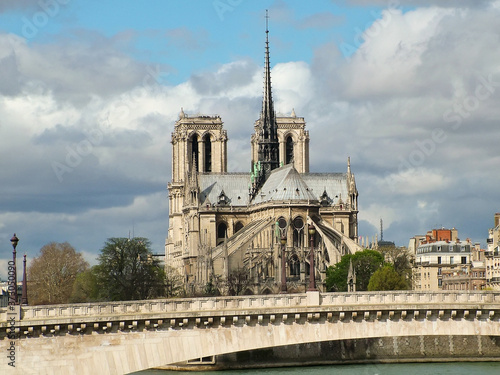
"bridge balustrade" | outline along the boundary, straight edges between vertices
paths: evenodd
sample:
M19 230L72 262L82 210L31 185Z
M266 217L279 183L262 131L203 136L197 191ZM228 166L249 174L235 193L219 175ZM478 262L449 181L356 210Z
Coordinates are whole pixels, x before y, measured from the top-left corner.
M34 321L48 319L71 319L81 317L108 316L151 314L166 314L191 313L204 311L208 313L231 310L251 310L302 307L307 307L309 303L306 294L282 294L280 295L244 296L230 297L210 297L113 302L38 306L22 306L20 319L24 321ZM344 306L402 306L415 304L424 305L448 304L452 305L483 304L500 304L500 292L467 292L463 293L447 292L438 292L402 291L400 292L367 292L345 293L321 293L317 307L338 309ZM7 309L3 307L0 311L0 322L7 320Z

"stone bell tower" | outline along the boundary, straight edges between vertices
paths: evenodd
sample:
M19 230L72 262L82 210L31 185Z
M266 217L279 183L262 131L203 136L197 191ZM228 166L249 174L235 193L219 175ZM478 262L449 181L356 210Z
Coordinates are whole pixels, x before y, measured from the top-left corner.
M166 245L166 253L167 259L181 259L180 255L194 250L195 246L189 246L189 238L194 237L188 233L196 226L183 218L183 208L187 203L192 208L197 205L190 197L186 197L186 184L197 180L193 175L200 173L227 173L227 134L220 116L188 116L182 109L175 124L171 139L172 147L172 181L168 184L169 196L169 227Z

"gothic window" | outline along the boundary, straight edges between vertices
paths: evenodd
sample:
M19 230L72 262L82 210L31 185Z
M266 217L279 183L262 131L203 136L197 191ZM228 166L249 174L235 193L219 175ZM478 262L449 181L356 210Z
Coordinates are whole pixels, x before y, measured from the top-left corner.
M227 236L227 226L225 222L220 222L217 227L217 245L218 245L224 242L224 241Z
M289 264L290 274L291 277L296 277L300 276L300 262L298 257L295 253L290 260Z
M304 233L303 228L304 230L304 223L303 219L299 216L293 220L293 246L296 247L302 247L303 243L303 239Z
M291 136L288 136L286 140L286 147L285 164L289 164L293 162L294 160L294 147L293 140Z
M234 233L236 233L242 229L243 229L244 226L242 222L238 221L235 225L234 229Z
M203 140L204 144L204 172L211 172L212 170L212 145L209 134L207 134L204 138Z
M198 137L195 133L191 139L191 157L190 162L192 166L193 161L194 159L195 169L197 171L199 171L198 156L198 150L199 152L198 145Z

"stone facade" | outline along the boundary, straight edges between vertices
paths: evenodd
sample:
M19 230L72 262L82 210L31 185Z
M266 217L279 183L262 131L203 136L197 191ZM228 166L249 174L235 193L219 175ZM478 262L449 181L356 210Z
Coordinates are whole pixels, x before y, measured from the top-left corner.
M413 279L413 289L418 290L480 290L484 289L495 290L500 290L500 213L495 213L494 218L494 227L488 230L487 249L481 249L479 243L472 244L469 239L459 242L457 229L435 229L429 232L424 236L414 236L409 243L409 250L415 253L415 260Z
M484 258L486 276L485 274L486 283L486 287L493 290L500 290L500 213L496 213L494 216L494 227L489 230L489 235L487 241L487 248L485 252L485 260Z
M172 135L172 181L168 184L169 196L169 228L165 247L167 267L171 267L184 277L186 288L189 293L201 292L211 280L227 280L233 272L242 270L247 280L243 293L249 294L305 291L311 271L322 291L326 267L338 262L343 254L358 251L358 191L348 158L346 173L309 173L309 135L304 118L296 116L294 109L289 116L279 116L274 113L270 78L269 47L267 39L264 75L264 90L262 110L251 137L251 173L227 173L227 135L220 116L189 116L181 110ZM310 246L314 249L314 269L310 271ZM312 238L308 232L308 224L314 224L315 233Z
M414 268L413 286L414 290L431 291L443 290L443 279L444 275L448 275L469 274L472 258L471 254L474 246L470 241L459 241L458 239L453 242L448 240L424 243L417 247Z

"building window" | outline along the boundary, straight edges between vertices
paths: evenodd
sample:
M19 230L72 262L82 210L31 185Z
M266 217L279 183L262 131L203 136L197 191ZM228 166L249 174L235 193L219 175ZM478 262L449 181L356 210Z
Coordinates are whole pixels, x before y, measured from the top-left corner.
M450 256L450 264L454 264L454 257L452 256Z
M222 222L218 224L217 229L217 245L223 243L227 236L227 227L226 223Z
M437 259L437 263L440 264L441 264L441 256L438 256Z
M296 247L301 247L303 246L303 242L304 230L303 232L304 227L304 223L303 219L299 216L293 220L293 246Z
M291 277L295 277L300 276L300 262L298 257L295 253L290 260L289 266L290 268L290 275Z
M212 170L212 146L209 133L204 137L203 141L204 145L204 172L211 172Z
M291 136L288 136L286 140L286 147L285 164L288 164L293 162L294 160L294 147L293 140Z
M192 164L194 160L195 170L198 171L199 171L198 162L198 150L199 152L198 145L198 137L196 134L192 137L191 142L191 161L190 159L191 164L190 167Z
M463 256L461 258L461 264L467 264L467 257Z
M438 268L438 273L436 274L441 275L442 275L442 268Z
M235 224L234 231L234 233L236 233L244 227L243 223L239 221Z
M442 287L442 279L438 279L438 287Z

